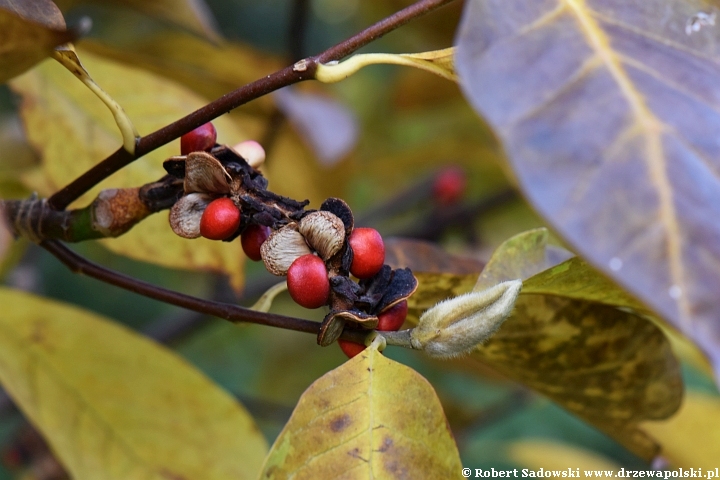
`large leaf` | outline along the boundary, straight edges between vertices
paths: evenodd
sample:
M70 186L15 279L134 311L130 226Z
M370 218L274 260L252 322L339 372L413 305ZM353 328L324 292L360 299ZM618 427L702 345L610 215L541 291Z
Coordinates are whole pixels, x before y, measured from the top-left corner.
M574 259L565 260L569 252L547 244L546 229L537 229L514 236L497 249L479 277L474 289L480 290L507 280L520 278L538 290L546 279L551 283L543 294L523 290L518 298L514 312L492 338L463 361L469 365L485 364L543 394L611 436L641 457L648 459L657 454L659 447L638 428L639 423L648 419L666 418L679 408L683 390L678 364L664 335L651 321L614 307L628 307L625 296L605 280L596 278ZM427 303L463 293L462 287L468 285L468 275L416 273L420 281L415 295L409 299L409 305L416 309L430 308ZM607 291L599 293L592 288L578 289L575 281L578 277ZM580 268L580 274L566 274L567 283L558 280L558 270L568 270L574 266ZM598 303L601 297L607 304Z
M303 394L292 416L274 444L264 466L262 478L282 479L290 477L300 479L339 478L354 479L381 478L459 478L462 467L456 447L437 396L427 381L412 369L388 359L372 346L351 360L320 378Z
M59 65L47 63L11 82L12 88L22 96L21 113L29 140L42 155L42 166L33 176L25 175L26 184L43 195L48 195L70 182L120 146L121 139L113 118L102 103L82 84L75 79ZM84 64L93 77L125 110L143 135L160 128L206 103L202 98L169 80L80 52ZM228 273L237 288L242 284L242 255L239 245L203 240L186 240L176 236L170 229L166 212L148 218L122 237L103 241L105 246L118 253L170 267L202 270L207 269ZM95 196L100 188L136 187L158 179L164 175L161 161L180 152L178 142L173 142L149 154L111 177L83 198L83 203ZM219 142L231 144L248 138L236 123L222 117L215 121Z
M718 175L720 152L720 54L716 47L720 39L720 30L709 25L715 13L705 11L707 4L700 0L533 0L474 0L467 2L459 35L456 65L466 96L499 134L521 187L536 208L581 255L699 343L720 366L720 327L716 294L720 287L720 180Z
M219 34L212 14L204 0L155 0L151 1L141 0L56 0L57 4L64 10L71 8L78 4L93 1L102 5L114 5L119 7L135 9L145 14L155 17L182 27L211 39L218 40Z
M617 472L620 468L617 464L592 452L572 446L543 439L544 440L525 440L514 442L507 447L507 454L510 459L522 466L535 470L542 469L552 471L576 472L578 468L585 470L610 471Z
M0 303L3 307L0 323L0 381L26 415L44 435L64 465L76 479L176 478L181 479L199 478L204 479L255 478L267 447L265 441L242 406L193 367L164 348L114 323L79 309L8 289L0 289Z
M0 83L20 74L44 58L50 55L56 46L73 40L76 34L66 29L64 20L61 13L52 1L48 0L18 1L6 0L0 0Z
M664 455L674 467L695 468L703 468L708 471L713 471L717 466L717 460L720 456L720 398L694 392L689 392L679 413L666 421L650 424L644 427L663 443Z
M228 42L212 44L186 32L168 29L160 29L140 32L114 38L112 43L103 43L95 39L89 39L83 42L83 48L99 55L142 68L174 80L209 98L213 99L282 68L284 64L278 58L268 54L259 52L245 45ZM264 97L241 108L258 110L258 103L263 106L263 111L269 113L273 103L269 97ZM131 16L124 21L132 21Z

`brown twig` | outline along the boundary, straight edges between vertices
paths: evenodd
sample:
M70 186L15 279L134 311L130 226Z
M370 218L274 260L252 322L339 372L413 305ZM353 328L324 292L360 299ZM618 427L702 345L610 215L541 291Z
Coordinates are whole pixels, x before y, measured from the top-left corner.
M52 240L46 240L39 244L64 264L73 272L86 275L104 282L153 299L201 313L224 319L234 323L253 323L318 335L320 324L312 321L257 311L231 304L202 299L163 288L134 278L98 265L77 254L58 241ZM341 338L363 343L366 333L353 331L344 332Z
M453 1L454 0L422 0L380 21L352 37L336 45L316 56L306 59L299 68L297 64L285 68L235 90L163 128L137 140L135 153L132 154L121 148L50 197L47 202L53 209L62 210L101 181L128 165L135 160L201 125L210 121L246 103L286 86L314 78L314 74L318 63L326 63L341 59L362 47L416 18Z

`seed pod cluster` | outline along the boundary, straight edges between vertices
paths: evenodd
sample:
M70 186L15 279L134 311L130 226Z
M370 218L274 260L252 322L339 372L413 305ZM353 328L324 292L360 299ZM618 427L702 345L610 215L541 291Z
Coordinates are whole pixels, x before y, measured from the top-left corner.
M384 264L384 248L381 236L373 229L355 229L352 211L344 201L334 198L327 199L318 210L306 210L309 201L300 202L275 194L267 189L267 181L255 167L258 160L264 158L254 145L247 152L238 146L232 149L219 144L207 151L193 152L166 160L164 167L171 176L183 180L183 193L171 208L170 223L174 232L185 238L205 237L230 241L241 235L243 248L251 259L261 259L269 272L278 276L287 276L289 294L299 304L309 309L327 305L330 309L321 326L317 342L324 346L333 343L345 328L373 329L378 326L378 316L409 297L417 287L417 282L409 269L393 270ZM213 215L203 221L203 216L212 203ZM253 166L240 154L252 157ZM351 273L358 277L358 281L351 279Z

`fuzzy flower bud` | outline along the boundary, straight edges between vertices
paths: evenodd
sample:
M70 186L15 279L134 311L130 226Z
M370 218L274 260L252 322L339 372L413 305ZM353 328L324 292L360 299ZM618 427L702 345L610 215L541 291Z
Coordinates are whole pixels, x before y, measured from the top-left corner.
M411 343L413 348L423 350L430 356L438 358L449 358L468 353L476 346L492 336L511 312L523 283L519 279L501 283L485 290L471 292L439 303L427 311L420 317L418 326L412 330Z

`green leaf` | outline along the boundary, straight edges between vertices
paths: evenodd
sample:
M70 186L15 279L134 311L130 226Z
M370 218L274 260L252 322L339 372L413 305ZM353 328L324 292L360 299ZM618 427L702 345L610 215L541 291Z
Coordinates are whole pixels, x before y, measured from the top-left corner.
M501 282L516 279L527 280L536 274L556 265L572 256L570 252L548 244L548 233L546 228L538 228L518 234L507 240L497 248L483 270L478 279L474 289L479 290L489 288Z
M610 0L474 0L467 2L458 39L456 66L465 94L499 135L524 194L544 217L584 258L697 342L720 366L720 327L716 297L720 286L720 179L718 175L720 152L720 76L719 29L697 20L700 14L715 15L702 0L651 0L619 2Z
M349 361L323 376L310 386L300 399L292 416L274 444L264 466L261 478L273 479L290 478L459 478L462 467L457 449L437 396L428 382L412 369L388 359L371 346Z
M9 289L0 289L0 304L5 305L0 321L0 382L31 421L43 434L63 464L75 479L180 478L224 479L233 478L255 478L268 446L243 407L194 368L166 349L112 322L79 309Z
M20 1L0 0L0 84L22 73L52 53L55 47L73 40L77 35L73 32L66 30L64 18L53 2L46 0Z
M42 155L42 164L34 175L24 175L25 185L43 195L48 195L67 184L118 148L122 140L114 120L103 103L88 89L60 66L53 62L44 64L11 82L11 87L22 96L21 113L29 141ZM162 127L206 103L203 98L164 78L102 59L79 50L86 68L115 101L122 106L141 133L146 134ZM208 241L204 239L188 240L176 236L169 227L165 212L147 218L122 237L102 241L103 245L115 252L141 260L174 268L218 271L230 275L234 286L240 288L243 278L241 249L239 245ZM179 140L158 149L115 174L83 197L79 203L89 202L102 188L137 187L158 179L166 174L161 164L165 159L179 153ZM232 144L247 139L247 135L231 120L222 116L213 122L218 130L218 142Z

